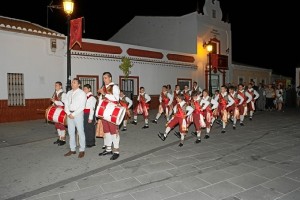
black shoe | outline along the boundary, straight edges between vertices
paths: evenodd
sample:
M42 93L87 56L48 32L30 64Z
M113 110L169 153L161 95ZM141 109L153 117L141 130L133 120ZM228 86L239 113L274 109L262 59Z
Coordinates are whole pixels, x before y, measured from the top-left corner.
M106 148L105 144L102 148L103 149L105 150Z
M58 146L61 146L66 144L66 141L64 141L60 140L58 144Z
M196 137L197 137L197 132L191 132L192 135Z
M141 128L144 129L149 128L149 126L147 125L145 125Z
M112 158L111 156L110 160L116 160L119 156L119 154L115 153L113 153Z
M120 131L127 131L127 128L125 127Z
M158 137L163 141L167 140L166 139L166 138L163 133L159 132Z
M152 120L152 124L153 123L157 124L157 120Z
M112 155L113 154L112 151L108 151L104 150L104 151L98 154L99 156Z
M244 123L242 122L241 121L240 126L244 126Z
M224 129L222 129L221 133L226 133L226 130Z
M237 129L236 128L235 124L234 126L233 124L233 130Z
M61 139L57 139L54 143L53 141L53 144L59 144L60 140Z
M181 138L180 132L174 131L174 135L179 138Z
M179 145L177 146L182 147L183 145L183 143L179 143Z
M137 122L136 121L132 121L131 124L137 125Z
M194 142L196 143L200 143L201 141L201 139L198 139Z
M87 146L86 144L86 148L90 148L97 145L94 144L90 145L89 143Z
M210 138L210 136L206 134L204 137L204 139L206 139Z
M252 117L248 117L250 118L248 119L252 121Z

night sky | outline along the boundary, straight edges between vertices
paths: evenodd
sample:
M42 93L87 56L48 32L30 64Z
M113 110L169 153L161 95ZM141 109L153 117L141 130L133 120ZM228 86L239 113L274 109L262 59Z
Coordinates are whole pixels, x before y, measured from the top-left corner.
M300 41L299 37L300 33L298 26L300 17L300 12L296 11L297 6L287 1L288 4L272 1L244 0L240 1L226 0L220 0L221 7L223 11L223 20L227 20L231 23L232 37L232 50L233 62L273 69L274 73L294 78L295 74L295 67L300 65L300 59L298 47L300 46ZM136 15L149 16L181 16L198 10L201 14L204 0L188 0L176 2L169 0L161 0L141 1L137 4L132 1L100 1L96 4L86 0L75 0L75 10L72 16L74 18L84 16L86 23L86 31L83 35L84 38L107 40L116 32ZM6 1L0 8L0 15L29 21L44 26L59 32L66 34L67 30L66 21L66 17L63 10L53 9L53 12L48 8L48 21L47 18L47 7L51 2L51 0L39 0L38 4L34 1L21 1L17 3L14 1ZM62 0L54 0L52 5L62 5ZM19 4L18 9L16 9L16 4Z

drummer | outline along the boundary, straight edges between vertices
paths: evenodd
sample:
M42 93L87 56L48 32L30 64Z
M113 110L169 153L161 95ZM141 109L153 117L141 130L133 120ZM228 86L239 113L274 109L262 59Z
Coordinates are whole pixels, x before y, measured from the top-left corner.
M53 104L52 105L58 108L64 109L64 103L66 98L66 94L63 90L62 88L62 84L60 81L56 81L58 82L55 82L55 90L51 100ZM55 122L55 127L57 131L58 135L58 139L53 143L56 144L59 146L66 144L66 129L65 125L57 122Z
M104 144L106 148L103 152L99 153L99 156L112 155L110 159L111 160L116 160L119 156L120 155L119 150L119 144L120 140L119 129L118 125L115 124L109 121L103 119L99 119L102 120L104 135ZM119 104L120 94L120 90L118 86L112 82L112 76L110 72L104 72L102 78L103 76L103 81L105 85L101 89L97 90L102 94L102 97L104 101L108 101L115 104ZM112 151L112 143L114 148ZM99 107L100 103L98 106Z

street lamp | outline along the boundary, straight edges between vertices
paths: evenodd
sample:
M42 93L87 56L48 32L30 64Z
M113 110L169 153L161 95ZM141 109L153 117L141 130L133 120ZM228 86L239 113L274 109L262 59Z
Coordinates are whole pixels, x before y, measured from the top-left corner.
M71 90L71 49L69 48L70 44L70 23L71 15L73 12L74 6L74 2L71 0L63 0L63 5L64 11L67 15L67 80L66 91L69 92L67 91Z
M212 90L211 75L212 68L211 63L211 53L213 50L213 46L209 41L208 43L204 43L203 45L205 49L206 47L206 49L208 53L208 57L209 73L209 95L212 96Z

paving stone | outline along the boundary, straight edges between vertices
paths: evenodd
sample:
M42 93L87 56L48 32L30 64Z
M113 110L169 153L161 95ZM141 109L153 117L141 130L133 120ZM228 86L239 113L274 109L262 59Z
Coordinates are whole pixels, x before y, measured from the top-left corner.
M297 181L300 181L300 169L299 169L295 171L285 175L287 177Z
M138 159L140 160L135 160L127 162L122 164L121 167L125 168L123 169L134 168L139 168L145 165L147 165L151 163L147 160L143 159Z
M148 172L148 173L152 173L154 172L166 170L175 168L175 166L169 163L165 162L161 162L159 163L151 164L143 166L142 165L142 169Z
M144 170L140 168L128 168L128 169L117 171L113 173L111 173L112 177L114 177L115 180L119 180L128 178L133 177L134 177L138 176L143 175L148 173Z
M152 164L158 163L161 162L166 162L175 160L176 158L170 155L158 155L160 156L155 156L147 158L145 159L148 161Z
M253 171L253 173L270 179L273 179L277 177L282 176L288 173L288 171L272 166L267 166L267 167Z
M171 188L175 191L179 193L189 192L189 191L197 189L202 188L209 185L209 183L200 179L199 179L195 177L185 177L187 178L183 178L181 181L177 181L172 183L166 184L167 186Z
M185 157L187 158L181 158L170 161L167 161L177 167L183 166L184 165L193 164L197 165L195 164L199 163L199 161L195 159L190 157Z
M276 191L280 192L284 194L286 194L294 190L299 188L300 186L300 182L296 181L293 180L285 177L279 177L277 178L272 180L268 182L262 184L263 187L269 188Z
M279 154L272 154L274 155L269 155L264 157L263 159L277 162L281 162L289 160L291 158L293 158L291 156Z
M203 193L199 191L190 191L192 192L188 192L181 194L165 199L166 200L201 200L199 199L204 200L212 200L214 199L210 197Z
M165 186L159 186L161 187L157 187L142 191L134 193L131 193L135 200L153 200L164 199L172 196L178 194L175 191Z
M78 180L77 183L80 189L86 188L97 185L101 185L100 184L112 182L116 180L114 177L109 174L102 174L104 175L95 176L91 176Z
M226 180L235 176L236 175L234 175L230 173L228 173L222 170L218 170L214 171L202 174L195 176L198 178L200 178L212 184Z
M199 170L196 166L192 165L186 165L184 166L183 166L176 168L168 170L166 171L169 173L173 175L174 176L176 176L187 173L194 171L199 171Z
M104 191L106 193L120 192L131 189L135 188L141 185L136 179L132 178L127 178L129 179L125 179L117 181L116 181L109 183L101 184L101 187Z
M298 169L300 169L300 164L299 162L291 161L290 160L288 161L281 162L273 166L280 168L284 170L290 171L294 171Z
M173 175L164 171L159 171L161 172L155 172L153 173L140 176L137 176L136 179L143 184L155 183L156 184L163 184L169 182Z
M151 153L155 156L167 155L170 154L178 152L173 149L169 148L166 148L161 150Z
M284 195L281 197L275 200L299 200L300 194L300 190L296 190L288 194Z
M243 192L241 192L233 196L237 198L232 200L272 200L276 199L276 198L281 196L282 194L278 192L271 189L265 188L261 186L257 186L257 187L252 188Z
M75 200L79 200L88 199L90 197L102 194L103 192L99 185L97 185L92 187L81 189L76 191L68 192L60 194L61 200L68 200L72 199Z
M248 173L237 177L232 178L228 180L227 181L234 184L239 186L245 189L250 189L248 188L254 187L262 183L269 181L269 179L258 176L252 173Z
M257 170L255 169L258 169L244 164L238 164L240 165L232 166L228 167L223 170L230 173L231 173L237 176L247 173Z
M218 199L222 199L233 195L239 192L244 191L241 187L236 186L226 181L224 181L207 187L199 190L204 193L213 198Z

